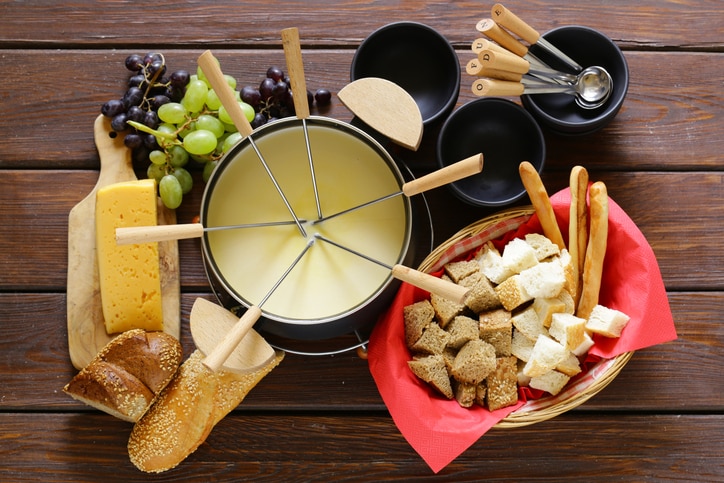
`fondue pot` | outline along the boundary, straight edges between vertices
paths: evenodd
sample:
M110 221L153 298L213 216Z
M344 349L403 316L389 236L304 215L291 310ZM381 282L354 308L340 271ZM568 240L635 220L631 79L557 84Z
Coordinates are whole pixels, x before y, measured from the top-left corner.
M202 201L200 219L203 226L212 226L290 220L290 212L258 158L256 149L263 154L265 161L306 233L302 235L296 223L239 230L207 231L202 238L202 248L208 276L222 303L248 307L262 300L290 263L317 233L389 265L414 263L412 198L395 197L319 223L315 198L324 217L401 190L405 180L394 160L373 138L353 126L326 118L309 116L306 127L315 170L316 193L307 157L305 135L301 120L292 118L271 123L256 129L251 137L243 138L221 161L208 181ZM368 324L390 304L398 285L388 269L318 239L264 304L262 317L257 324L257 330L292 339L323 339L352 332Z
M209 51L199 58L199 64L244 137L222 158L207 182L201 205L200 223L206 227L246 224L253 227L240 230L206 230L202 237L202 249L207 276L220 302L228 308L253 309L260 317L254 328L265 334L291 340L322 340L360 331L371 326L392 301L399 283L395 268L416 262L412 240L421 235L432 243L430 215L423 197L397 196L407 194L405 178L390 154L371 136L354 126L329 118L309 115L305 96L294 97L297 117L274 121L252 131ZM288 65L292 83L292 92L306 92L300 67ZM288 48L290 30L300 64L295 28L283 31L288 64L295 61Z

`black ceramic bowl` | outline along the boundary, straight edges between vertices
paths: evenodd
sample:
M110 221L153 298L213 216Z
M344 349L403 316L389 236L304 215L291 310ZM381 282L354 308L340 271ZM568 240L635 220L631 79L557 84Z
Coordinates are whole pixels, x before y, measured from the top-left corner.
M396 22L382 27L372 33L361 43L352 60L350 76L352 81L367 77L379 77L394 82L405 90L414 98L420 109L425 126L448 115L454 107L458 99L461 77L459 60L454 49L447 39L429 26L413 22Z
M444 167L478 153L483 153L484 160L482 173L454 182L449 185L455 195L467 203L478 206L502 206L515 202L525 194L525 189L520 179L518 168L522 161L529 161L540 173L543 169L545 156L545 144L542 132L539 126L530 114L520 106L508 100L497 98L481 98L467 103L454 112L443 125L440 132L437 147L437 157L440 168Z
M613 91L608 100L599 108L588 110L577 105L573 96L564 94L542 94L521 96L522 103L542 125L556 133L566 135L584 135L597 131L609 123L619 111L626 95L629 82L629 74L626 59L617 45L605 35L593 29L582 26L564 26L545 33L542 37L584 67L595 65L603 67L611 75L613 82ZM529 51L555 69L566 72L571 72L560 61L535 44Z

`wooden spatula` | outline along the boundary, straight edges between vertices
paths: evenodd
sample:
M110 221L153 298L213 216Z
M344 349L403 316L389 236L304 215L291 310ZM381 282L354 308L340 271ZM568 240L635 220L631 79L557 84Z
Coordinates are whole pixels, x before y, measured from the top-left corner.
M423 122L421 113L417 104L412 96L400 86L386 79L371 77L355 80L338 92L338 98L348 109L368 125L401 146L416 151L420 144L423 132Z
M95 232L95 211L96 193L100 188L114 183L137 179L132 167L130 150L124 145L122 136L113 136L109 119L99 114L94 123L94 137L100 158L100 172L98 180L92 191L70 211L68 222L67 320L69 349L72 364L78 369L85 367L92 359L112 338L106 333L101 306ZM159 255L161 259L161 278L165 332L179 339L180 333L180 287L177 242L170 241L159 243ZM158 224L172 224L176 222L175 212L165 208L159 200Z

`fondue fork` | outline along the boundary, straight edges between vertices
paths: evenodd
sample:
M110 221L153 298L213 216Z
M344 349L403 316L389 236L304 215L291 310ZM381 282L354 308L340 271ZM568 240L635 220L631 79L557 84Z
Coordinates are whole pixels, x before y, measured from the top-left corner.
M254 141L252 136L253 130L250 124L236 99L233 91L225 79L217 61L208 49L198 59L198 64L204 74L219 98L223 106L229 114L235 126L242 135L246 137L259 159L296 224L303 237L307 238L307 234L271 170Z
M334 218L369 206L395 197L400 195L404 195L408 197L481 172L483 167L483 155L480 153L446 167L433 172L409 182L405 183L400 191L379 198L316 220L311 223L314 224Z
M298 28L295 27L282 30L281 34L287 67L290 79L292 95L296 115L302 122L305 144L310 167L311 175L318 217L319 219L323 218L320 202L314 166L313 159L310 146L309 135L306 121L310 114L307 98L307 91L303 64L301 56L301 51Z

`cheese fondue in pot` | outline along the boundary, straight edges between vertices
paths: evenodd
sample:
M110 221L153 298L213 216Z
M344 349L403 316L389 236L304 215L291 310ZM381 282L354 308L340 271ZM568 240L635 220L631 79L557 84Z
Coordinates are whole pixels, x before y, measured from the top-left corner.
M301 120L286 120L267 125L255 131L251 136L296 215L302 221L307 237L303 236L296 224L205 232L204 247L207 262L230 294L244 305L259 304L316 233L388 265L403 263L410 240L410 206L408 198L401 195L316 224L311 223L319 217ZM381 292L392 278L389 269L317 239L295 267L261 307L265 317L302 324L343 316L361 306ZM403 181L398 169L381 146L355 128L323 118L310 117L307 123L322 216L327 216L400 191ZM205 227L294 220L248 139L244 139L236 146L219 165L209 181L202 206L202 222Z

